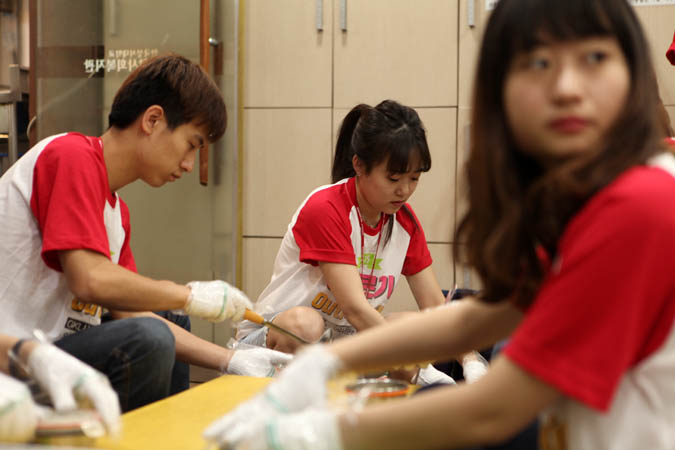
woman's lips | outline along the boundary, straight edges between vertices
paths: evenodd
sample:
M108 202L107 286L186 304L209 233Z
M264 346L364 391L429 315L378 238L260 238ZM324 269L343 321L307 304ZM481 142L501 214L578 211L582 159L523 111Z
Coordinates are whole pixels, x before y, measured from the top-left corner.
M566 134L573 134L578 133L582 131L588 126L589 122L585 119L578 117L572 116L555 119L549 122L549 126L556 131Z

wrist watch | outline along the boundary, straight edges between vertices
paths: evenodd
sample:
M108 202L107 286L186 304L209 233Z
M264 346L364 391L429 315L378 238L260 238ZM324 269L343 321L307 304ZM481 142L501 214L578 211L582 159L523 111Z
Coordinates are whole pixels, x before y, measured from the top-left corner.
M27 339L19 339L8 351L8 363L9 371L10 375L18 379L24 379L28 378L28 371L26 365L21 361L19 356L20 350L22 345L28 341Z

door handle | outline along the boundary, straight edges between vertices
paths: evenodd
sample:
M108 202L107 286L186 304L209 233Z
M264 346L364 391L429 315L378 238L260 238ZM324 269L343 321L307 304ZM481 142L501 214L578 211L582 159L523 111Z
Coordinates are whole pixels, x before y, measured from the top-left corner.
M340 0L340 28L343 32L347 32L347 0Z
M315 15L316 30L320 32L324 30L323 23L323 0L316 0L316 17Z
M208 74L209 68L210 40L210 0L200 0L200 23L199 32L200 54L200 65ZM199 181L201 185L208 186L208 172L209 146L207 142L201 149L199 153Z
M467 23L469 28L473 28L476 26L475 19L475 0L467 0Z

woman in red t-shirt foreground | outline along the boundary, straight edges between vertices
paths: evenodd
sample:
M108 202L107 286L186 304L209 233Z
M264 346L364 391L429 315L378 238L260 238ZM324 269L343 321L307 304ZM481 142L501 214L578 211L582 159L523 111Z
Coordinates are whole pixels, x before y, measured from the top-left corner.
M399 449L456 448L502 442L540 415L542 448L598 449L675 448L675 330L675 276L675 158L663 143L664 132L659 119L658 94L647 42L630 4L622 0L500 0L490 17L482 43L474 86L471 150L466 168L469 207L460 224L456 241L465 243L461 257L479 273L483 286L480 298L458 301L440 310L374 328L329 345L310 348L296 359L266 391L209 426L204 436L225 445L248 444L250 449ZM451 357L470 348L483 348L507 336L511 339L485 375L475 383L433 390L402 401L383 403L355 411L335 411L325 408L325 380L342 371L362 371Z

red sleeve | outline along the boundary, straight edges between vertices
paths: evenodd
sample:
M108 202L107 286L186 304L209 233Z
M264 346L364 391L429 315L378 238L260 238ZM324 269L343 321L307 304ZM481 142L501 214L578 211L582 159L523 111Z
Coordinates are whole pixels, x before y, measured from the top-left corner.
M674 35L673 41L667 50L666 54L667 58L672 65L675 65L675 37Z
M663 207L675 200L675 179L661 170L641 168L637 176L622 184L622 189L606 195L602 191L570 222L560 242L559 255L522 323L514 334L505 351L507 356L526 370L570 397L601 411L607 410L622 375L658 348L670 331L675 315L675 285L672 270L675 265L675 209ZM652 178L657 188L644 189L644 180Z
M85 136L69 134L49 145L38 158L34 168L33 189L31 201L31 208L37 220L42 236L42 258L50 268L60 271L61 269L57 254L59 250L80 249L89 249L110 257L107 235L103 217L103 209L107 196L107 175L101 154L95 151Z
M405 205L410 213L410 217L402 208L397 214L397 219L401 221L405 229L410 233L411 237L401 273L406 276L414 275L432 264L432 259L427 244L424 232L421 224L410 206L407 204Z
M137 268L135 262L130 246L130 217L127 205L118 197L120 202L123 227L125 232L125 238L122 247L118 264L134 272L137 272Z
M349 219L350 207L335 193L339 188L343 190L344 186L338 185L317 192L309 198L298 214L292 230L296 242L300 250L300 261L317 266L319 261L323 262L340 263L356 265L356 259L351 240L352 227Z

